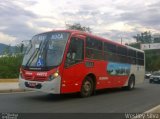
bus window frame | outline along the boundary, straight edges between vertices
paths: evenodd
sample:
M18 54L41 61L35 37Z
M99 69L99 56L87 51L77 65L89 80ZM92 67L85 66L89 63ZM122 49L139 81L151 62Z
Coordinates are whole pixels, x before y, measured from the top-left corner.
M65 57L64 60L64 68L69 68L73 66L84 62L85 56L85 49L84 51L85 47L85 41L83 37L80 37L76 35L72 35L69 39L68 43L66 44L68 44L66 50L65 56L63 57ZM66 63L68 51L69 50L72 38L77 38L81 40L82 42L83 40L83 49L82 53L83 51L83 56L82 60L79 61L79 62L71 64L71 65L66 66Z

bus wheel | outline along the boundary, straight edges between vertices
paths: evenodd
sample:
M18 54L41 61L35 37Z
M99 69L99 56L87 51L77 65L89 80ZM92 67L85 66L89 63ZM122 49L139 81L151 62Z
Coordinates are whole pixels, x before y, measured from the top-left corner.
M93 83L92 78L87 76L84 80L81 87L80 96L83 97L87 97L91 96L91 95L93 91Z
M130 76L129 83L128 81L128 86L125 88L128 90L130 90L134 89L135 85L135 77L134 76Z

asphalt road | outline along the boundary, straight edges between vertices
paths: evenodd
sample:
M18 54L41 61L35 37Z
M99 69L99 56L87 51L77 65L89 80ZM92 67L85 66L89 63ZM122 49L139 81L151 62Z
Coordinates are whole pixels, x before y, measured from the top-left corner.
M64 113L62 112L69 113L125 113L134 113L138 112L138 113L146 111L160 104L160 84L149 84L147 81L142 84L136 86L136 88L132 91L125 91L121 89L114 89L110 90L98 91L96 95L88 98L78 98L76 94L64 95L51 95L43 93L37 92L18 93L4 94L0 94L0 112L5 112L34 113Z

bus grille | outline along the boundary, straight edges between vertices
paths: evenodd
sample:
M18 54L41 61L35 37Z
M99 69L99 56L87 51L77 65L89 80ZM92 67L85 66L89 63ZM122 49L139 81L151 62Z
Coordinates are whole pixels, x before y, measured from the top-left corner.
M26 81L27 80L36 81L42 81L40 82L45 81L47 80L47 77L42 76L44 77L36 76L37 77L29 76L25 76Z
M32 76L25 76L25 79L28 80L33 80Z

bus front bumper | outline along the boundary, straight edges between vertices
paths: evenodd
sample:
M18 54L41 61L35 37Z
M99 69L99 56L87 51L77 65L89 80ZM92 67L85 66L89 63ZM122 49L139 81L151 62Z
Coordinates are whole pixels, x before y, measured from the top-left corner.
M60 94L61 81L61 77L59 75L58 77L54 79L51 81L37 82L39 81L31 81L23 79L20 77L19 80L19 87L22 89L26 89L38 91L43 92L55 94Z

